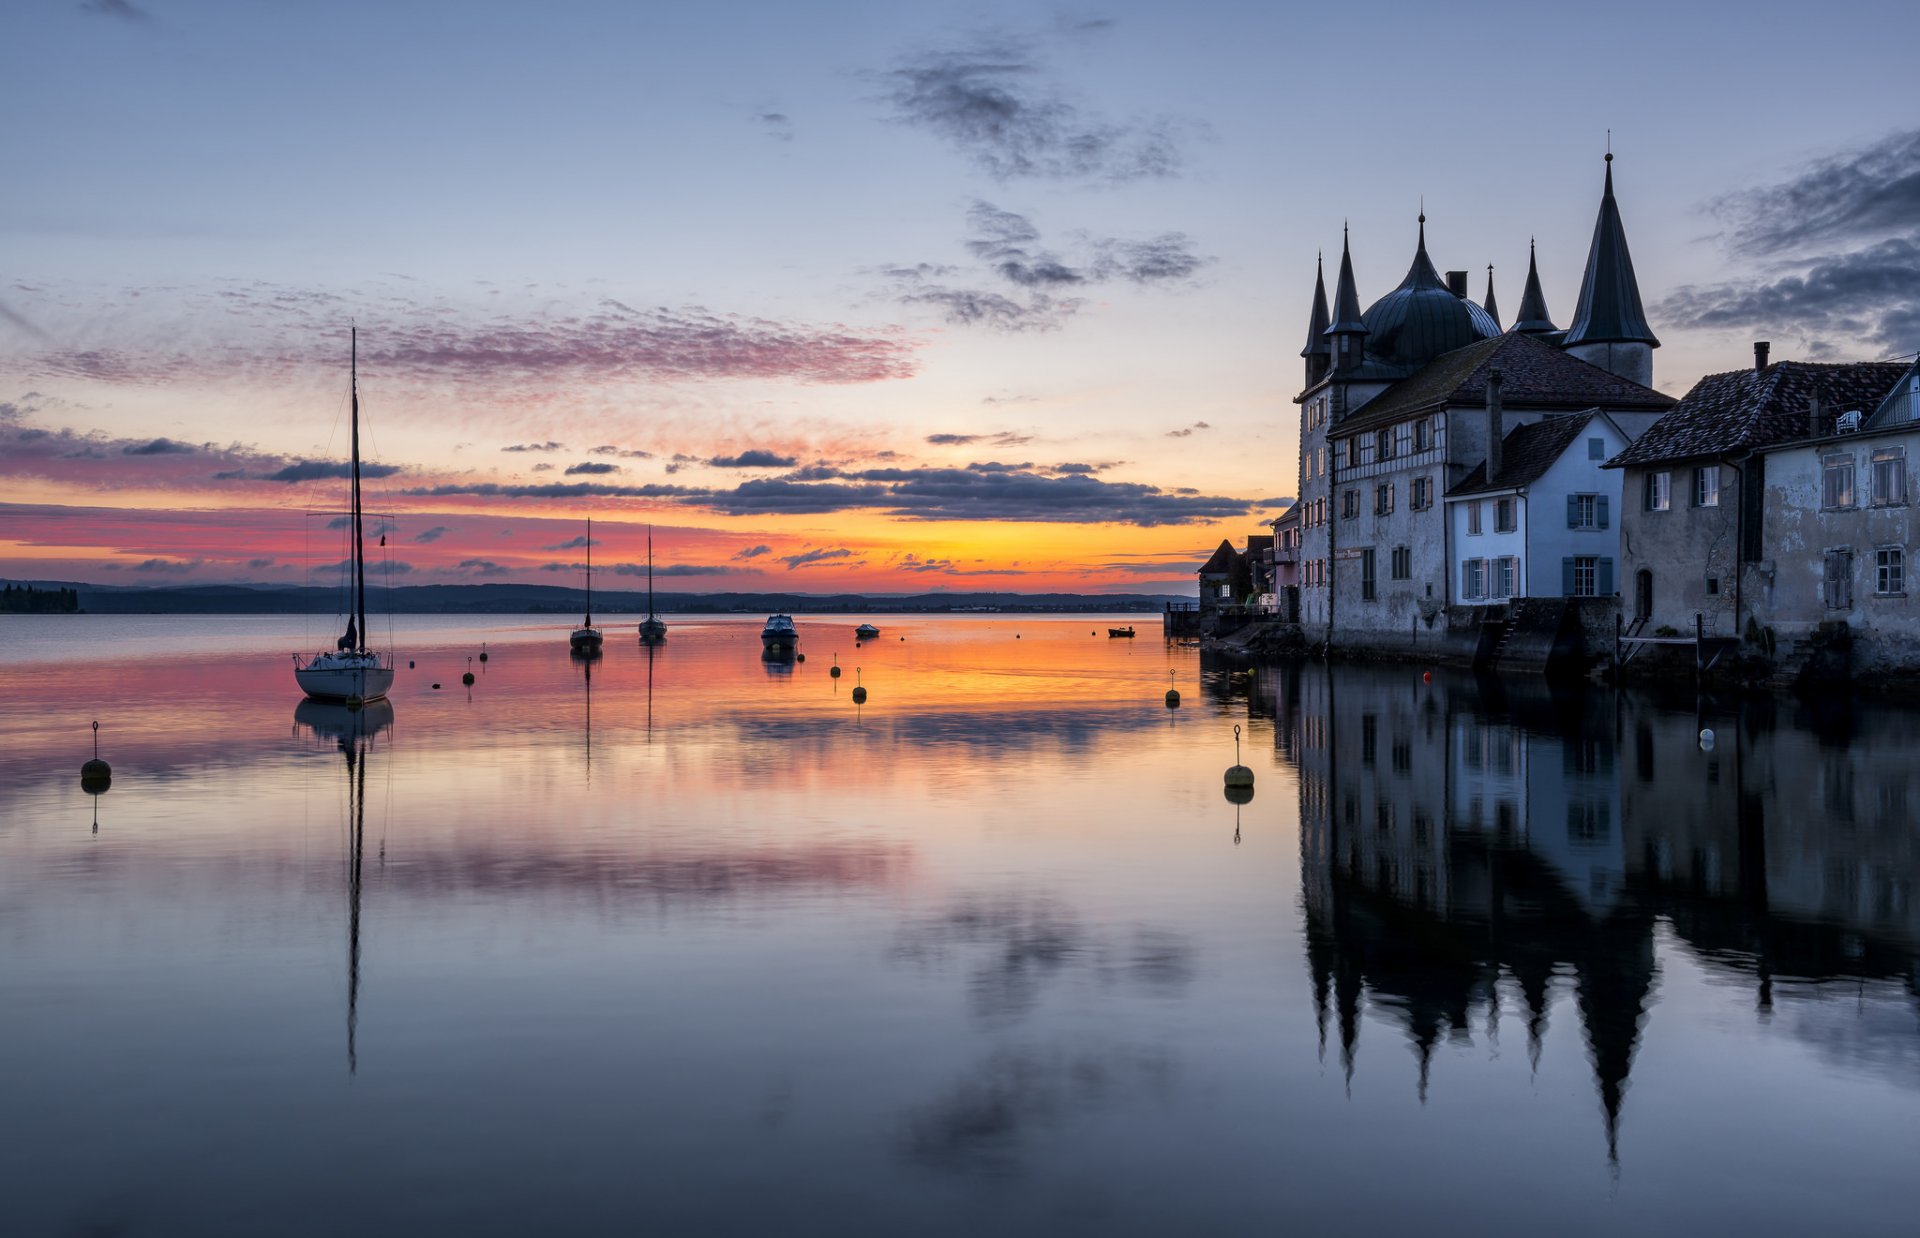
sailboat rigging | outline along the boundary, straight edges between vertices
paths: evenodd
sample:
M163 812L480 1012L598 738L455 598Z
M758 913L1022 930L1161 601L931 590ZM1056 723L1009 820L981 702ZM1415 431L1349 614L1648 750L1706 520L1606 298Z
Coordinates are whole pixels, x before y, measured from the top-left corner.
M645 644L655 644L665 640L668 626L656 615L654 608L653 583L653 554L651 525L648 534L648 615L639 626L639 640Z
M351 704L362 704L385 699L396 675L390 661L368 647L359 412L357 385L357 328L352 331L350 359L351 423L350 514L352 595L345 634L336 641L334 649L314 655L303 663L295 656L295 672L297 684L310 699Z
M591 657L600 653L603 642L602 633L593 626L591 592L592 571L591 560L591 517L587 519L586 556L586 602L582 626L570 634L570 648L573 653Z

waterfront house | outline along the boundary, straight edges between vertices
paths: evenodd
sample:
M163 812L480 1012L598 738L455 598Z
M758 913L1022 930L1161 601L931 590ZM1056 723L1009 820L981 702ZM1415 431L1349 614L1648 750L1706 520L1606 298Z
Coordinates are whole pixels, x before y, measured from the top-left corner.
M1411 627L1431 626L1448 601L1450 577L1445 496L1486 460L1490 442L1514 426L1601 408L1631 438L1674 403L1651 388L1651 352L1659 343L1646 324L1613 190L1610 164L1573 326L1562 332L1548 314L1534 263L1514 326L1504 333L1494 315L1468 298L1466 273L1450 271L1443 280L1428 255L1422 214L1414 259L1402 283L1362 313L1349 243L1344 245L1332 308L1317 278L1305 358L1306 386L1300 395L1301 620L1310 638L1346 647L1402 647Z
M1498 449L1445 496L1451 558L1449 604L1473 607L1499 606L1521 597L1606 597L1615 592L1621 478L1603 465L1633 440L1611 416L1596 409L1518 426L1503 437Z
M1850 668L1855 674L1920 670L1920 589L1909 582L1917 527L1909 461L1920 461L1920 365L1856 367L1855 382L1833 383L1809 410L1806 437L1760 448L1763 471L1760 547L1747 596L1753 623L1785 668L1795 666L1822 625L1846 624ZM1890 370L1898 375L1877 402L1858 398L1882 383Z
M1776 468L1767 449L1796 440L1825 439L1833 434L1837 414L1875 409L1909 367L1901 363L1816 364L1786 361L1769 363L1767 344L1756 344L1754 367L1703 377L1674 408L1608 464L1622 471L1621 584L1629 622L1650 633L1691 633L1698 614L1707 633L1738 638L1745 633L1755 587L1766 593L1782 569L1781 556L1819 565L1823 551L1797 541L1776 551L1769 546L1762 515L1768 475ZM1818 511L1820 505L1784 493L1780 502ZM1797 457L1777 467L1804 471ZM1785 530L1785 505L1775 528Z

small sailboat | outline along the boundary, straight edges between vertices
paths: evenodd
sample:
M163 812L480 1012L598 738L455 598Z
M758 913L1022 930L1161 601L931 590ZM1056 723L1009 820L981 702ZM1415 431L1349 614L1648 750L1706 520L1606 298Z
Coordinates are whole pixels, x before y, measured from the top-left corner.
M357 382L357 328L352 332L350 360L351 424L350 516L353 540L349 564L352 575L352 591L346 631L331 650L310 656L304 663L296 656L294 670L298 685L307 697L320 701L361 704L384 700L396 676L390 658L385 659L367 646L365 570Z
M591 608L591 548L592 544L591 529L591 517L587 520L586 573L586 603L582 626L572 632L569 639L571 652L585 656L593 656L600 653L603 642L602 633L592 625Z
M797 650L798 633L791 617L785 614L772 614L768 619L762 631L763 651L768 654L787 656Z
M856 629L855 634L857 639L862 640L877 639L881 633L881 629L869 622L860 624Z
M648 615L639 625L639 638L642 643L651 645L664 641L667 633L667 625L654 613L653 580L653 555L651 529L649 525L648 538Z

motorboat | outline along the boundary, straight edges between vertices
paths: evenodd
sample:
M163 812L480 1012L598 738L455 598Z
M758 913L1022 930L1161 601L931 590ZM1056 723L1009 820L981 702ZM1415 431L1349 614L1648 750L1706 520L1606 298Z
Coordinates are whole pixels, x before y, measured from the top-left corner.
M1133 638L1136 634L1132 625L1124 628L1108 628L1108 634L1110 638Z
M367 646L365 564L357 375L357 329L352 332L350 350L351 433L350 503L351 553L348 563L351 573L350 607L345 634L336 641L333 649L294 661L295 681L308 698L318 701L351 704L364 704L385 699L396 676L391 660Z
M570 652L584 656L596 656L602 650L603 634L592 625L591 610L591 549L592 545L591 528L591 517L587 521L585 580L586 602L582 626L574 630L569 636Z
M880 637L881 631L877 626L870 623L863 623L856 628L855 634L857 639L864 640L874 639Z
M799 635L791 617L785 614L774 614L769 616L761 634L764 651L787 653L797 649Z

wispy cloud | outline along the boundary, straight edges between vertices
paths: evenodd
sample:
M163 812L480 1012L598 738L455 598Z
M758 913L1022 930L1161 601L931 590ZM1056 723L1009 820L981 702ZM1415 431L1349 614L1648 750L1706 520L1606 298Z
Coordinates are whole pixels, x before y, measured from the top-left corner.
M345 479L351 476L351 465L345 462L333 461L299 460L268 475L265 480L288 483L293 483L321 479ZM362 462L360 471L365 478L382 478L401 472L400 466L385 464Z
M129 444L121 448L123 454L135 455L189 454L200 450L197 447L162 437L139 443Z
M816 565L821 563L852 558L855 552L850 549L842 547L833 549L819 548L780 558L780 562L784 563L789 571Z
M794 127L791 119L786 113L775 111L762 111L755 114L753 118L767 136L780 142L791 142L794 137Z
M135 6L127 0L80 0L78 7L81 11L97 15L138 23L150 20L150 15L144 10Z
M456 569L484 577L498 577L510 574L510 568L495 561L482 558L469 558L459 562Z
M583 475L606 475L621 471L621 466L600 461L585 461L568 466L564 471L564 475L568 476Z
M1001 35L981 37L961 48L930 52L903 59L883 75L884 100L895 120L929 132L972 160L994 178L1005 180L1024 178L1115 182L1175 176L1181 169L1180 126L1168 118L1110 119L1075 101L1046 80L1047 66L1036 44Z
M590 539L585 535L579 535L564 542L542 548L549 551L562 551L574 549L583 549L591 545L601 544L601 539Z
M1189 437L1197 431L1204 431L1212 428L1208 422L1201 420L1194 423L1190 426L1177 429L1166 432L1167 437L1183 438Z
M437 541L454 530L447 526L437 525L417 533L411 540L419 544L430 544Z
M599 445L590 449L588 454L603 456L614 456L622 458L643 459L653 458L653 452L637 449L624 449L614 445Z
M771 546L761 544L743 549L732 556L736 560L750 560L771 554Z
M555 441L545 441L547 442L515 444L502 447L500 451L508 453L551 452L566 450L565 444Z

